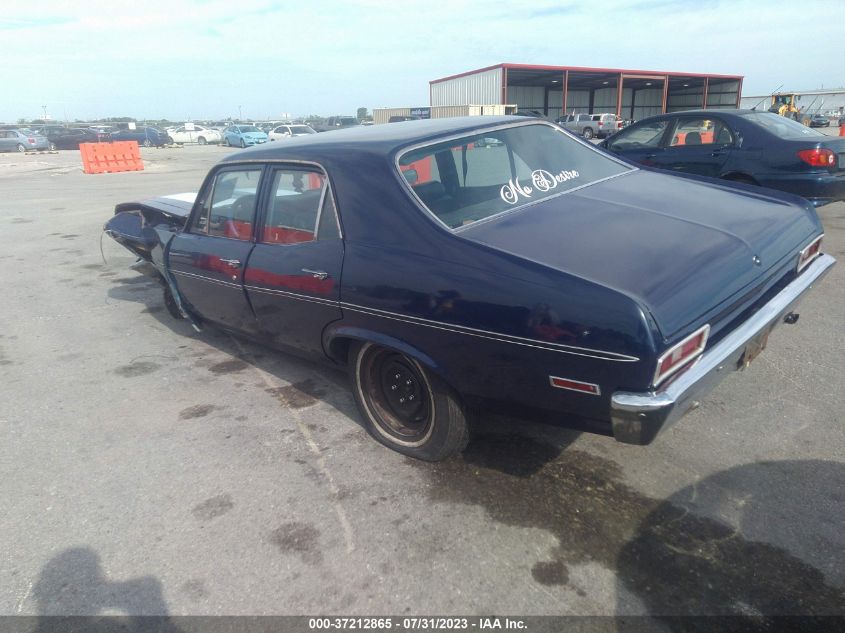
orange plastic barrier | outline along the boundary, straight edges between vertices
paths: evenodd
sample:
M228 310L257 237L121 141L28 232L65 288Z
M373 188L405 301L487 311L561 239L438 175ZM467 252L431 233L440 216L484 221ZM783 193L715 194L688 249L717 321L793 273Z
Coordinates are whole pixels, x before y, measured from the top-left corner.
M840 126L839 131L839 136L845 136L845 124L844 124Z
M108 143L83 143L79 144L84 173L90 174L132 171L139 171L144 169L137 141L123 141Z

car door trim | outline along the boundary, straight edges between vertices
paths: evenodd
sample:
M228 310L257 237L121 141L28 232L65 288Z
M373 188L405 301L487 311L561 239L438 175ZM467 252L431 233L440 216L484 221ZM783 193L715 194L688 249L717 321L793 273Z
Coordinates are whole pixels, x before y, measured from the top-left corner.
M640 358L619 353L580 347L557 343L545 342L527 338L436 321L377 309L345 302L340 302L341 308L369 315L466 335L529 347L616 362L638 362Z
M280 290L279 289L247 285L244 287L249 291L257 292L266 294L279 295L294 299L329 305L336 307L340 307L340 302L336 300L326 299L309 295L304 295L287 291Z
M171 268L170 271L172 274L194 278L224 286L240 289L242 286L240 283L230 282L206 276L179 270L175 270Z

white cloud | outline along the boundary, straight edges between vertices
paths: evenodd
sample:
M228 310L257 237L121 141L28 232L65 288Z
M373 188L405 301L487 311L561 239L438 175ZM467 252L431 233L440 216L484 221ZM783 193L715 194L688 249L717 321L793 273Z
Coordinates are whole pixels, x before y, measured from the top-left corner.
M116 115L184 117L217 117L236 113L239 104L247 117L277 116L282 112L335 114L353 112L359 106L427 104L428 80L501 61L746 74L744 93L765 92L782 83L792 89L845 83L839 60L828 52L841 40L838 1L796 4L793 0L670 2L666 0L604 0L600 12L590 3L531 1L509 6L477 1L402 3L367 0L309 3L268 0L143 0L132 4L101 0L39 0L39 14L50 19L34 20L31 3L6 0L0 20L3 54L2 84L17 86L0 101L0 120L38 116L44 103L54 117L83 118ZM813 46L820 47L817 55L806 53Z

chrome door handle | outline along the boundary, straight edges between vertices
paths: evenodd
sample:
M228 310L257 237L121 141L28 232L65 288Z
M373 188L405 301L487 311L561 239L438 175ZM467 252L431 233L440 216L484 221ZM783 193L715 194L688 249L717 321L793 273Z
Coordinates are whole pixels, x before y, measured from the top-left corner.
M328 273L324 271L314 270L309 269L305 268L301 268L302 272L312 275L315 279L324 280L329 277Z
M224 263L233 268L239 268L241 265L241 261L236 259L220 259L221 262Z

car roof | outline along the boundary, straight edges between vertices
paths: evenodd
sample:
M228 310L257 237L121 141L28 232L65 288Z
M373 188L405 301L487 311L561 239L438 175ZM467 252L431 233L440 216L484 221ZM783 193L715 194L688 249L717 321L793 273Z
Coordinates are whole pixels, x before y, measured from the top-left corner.
M406 121L399 125L386 124L369 126L358 126L290 139L281 146L277 144L263 145L240 151L223 158L220 163L248 160L266 160L296 158L317 158L339 151L345 152L351 149L362 152L391 153L405 146L437 140L443 137L468 133L498 125L508 124L523 125L553 125L539 119L515 116L490 116L486 115Z

